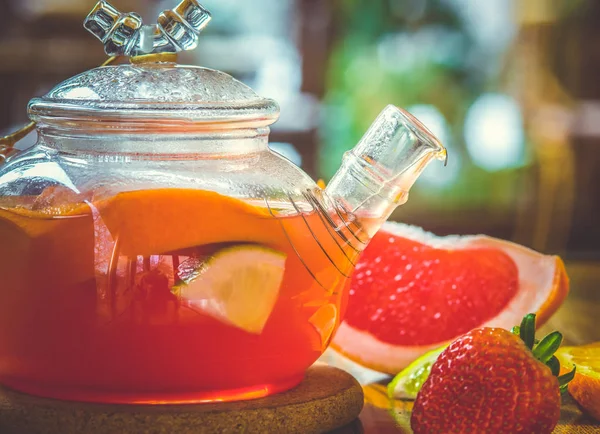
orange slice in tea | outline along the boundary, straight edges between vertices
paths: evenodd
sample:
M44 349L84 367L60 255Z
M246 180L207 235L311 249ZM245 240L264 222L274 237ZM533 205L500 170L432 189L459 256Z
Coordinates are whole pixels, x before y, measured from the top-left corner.
M600 422L600 342L596 342L588 345L569 347L563 347L558 350L556 355L561 364L561 368L567 371L571 371L574 365L576 367L576 373L574 379L568 384L568 389L573 398L592 416Z
M555 312L566 296L569 288L567 277L562 260L555 256L546 256L519 245L485 236L460 236L438 237L419 228L396 223L387 223L375 236L362 255L352 277L347 313L332 343L334 348L351 359L370 368L395 375L413 361L428 351L437 348L476 327L487 326L509 328L518 323L526 313L536 312L539 327Z
M327 348L338 321L338 311L337 306L331 303L327 303L319 308L309 319L309 322L319 334L321 338L321 346L320 350L323 352Z
M257 245L238 245L219 250L206 260L190 259L191 262L182 264L179 269L182 282L173 289L174 293L180 297L182 303L194 310L211 316L219 320L254 334L260 334L269 318L277 300L284 275L286 255L277 251Z

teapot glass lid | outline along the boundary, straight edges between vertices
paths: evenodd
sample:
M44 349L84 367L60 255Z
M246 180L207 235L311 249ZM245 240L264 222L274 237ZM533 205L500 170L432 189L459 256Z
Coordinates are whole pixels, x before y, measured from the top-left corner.
M183 0L175 9L160 14L157 25L143 25L140 17L134 13L122 14L106 1L100 1L84 21L84 26L104 43L105 51L109 56L129 56L132 63L113 66L105 66L93 69L68 79L56 86L43 97L33 99L29 104L29 114L33 121L50 124L56 119L73 121L94 119L111 120L125 119L139 121L191 122L205 124L240 122L247 126L259 127L271 124L278 118L279 108L275 101L258 95L249 87L223 72L197 66L177 65L176 52L195 48L201 31L210 20L210 13L194 0Z

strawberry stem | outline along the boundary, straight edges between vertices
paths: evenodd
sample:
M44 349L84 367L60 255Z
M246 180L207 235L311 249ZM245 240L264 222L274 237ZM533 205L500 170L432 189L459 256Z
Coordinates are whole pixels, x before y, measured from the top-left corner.
M563 338L561 332L555 331L548 335L543 338L538 345L533 348L533 353L536 358L546 365L553 355L557 351L561 344Z
M536 315L532 313L526 315L523 319L519 328L519 335L527 347L532 351L535 340L535 323Z
M567 390L568 383L574 378L576 371L576 366L574 366L572 370L568 373L558 376L558 380L560 388L560 391L563 392Z
M554 356L553 355L547 363L546 363L550 368L552 372L553 375L558 377L560 372L560 363L558 359Z
M520 336L520 326L514 326L511 330L512 333L518 336ZM540 343L538 339L534 339L534 344Z

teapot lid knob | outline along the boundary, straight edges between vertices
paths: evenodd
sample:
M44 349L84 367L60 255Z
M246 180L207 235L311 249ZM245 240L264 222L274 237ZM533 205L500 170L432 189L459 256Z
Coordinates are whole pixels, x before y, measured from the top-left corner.
M126 13L121 12L105 0L100 0L86 18L84 22L84 27L104 44L105 53L110 56L127 56L131 57L164 53L175 53L186 50L192 50L197 46L199 35L211 19L211 14L195 0L182 0L180 4L173 9L162 12L159 16L156 25L143 25L142 18L134 12Z

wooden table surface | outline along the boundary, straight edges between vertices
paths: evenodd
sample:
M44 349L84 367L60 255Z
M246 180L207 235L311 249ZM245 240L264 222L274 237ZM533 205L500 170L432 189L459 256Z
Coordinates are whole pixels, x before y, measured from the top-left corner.
M546 325L541 329L540 335L556 329L564 334L565 345L576 345L600 341L600 328L597 324L600 316L600 263L567 263L567 270L571 280L571 291L565 303ZM387 398L385 386L391 379L375 372L366 370L329 351L323 360L350 371L362 383L365 394L365 405L359 418L350 425L335 431L335 434L383 434L412 433L410 426L410 416L411 402L396 401L392 402ZM600 423L582 412L569 395L564 395L560 424L554 429L554 434L600 434Z

